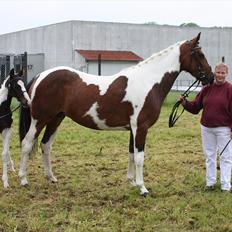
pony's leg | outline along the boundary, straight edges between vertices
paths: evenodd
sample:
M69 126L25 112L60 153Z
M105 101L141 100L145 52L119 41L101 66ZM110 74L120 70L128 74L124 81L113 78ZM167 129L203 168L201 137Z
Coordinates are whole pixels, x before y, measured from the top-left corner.
M53 182L57 182L57 180L52 171L50 155L52 147L52 146L56 133L58 127L64 118L66 116L62 115L59 115L61 116L57 116L56 118L49 122L47 126L43 137L41 142L42 158L44 166L44 171L46 176Z
M132 131L133 131L134 143L134 158L136 170L136 184L140 189L140 194L145 196L147 195L149 191L146 188L144 184L143 175L144 154L145 140L146 140L147 130L146 128L133 128Z
M128 181L132 186L136 186L136 183L134 179L135 175L135 170L134 153L134 141L132 131L130 131L130 137L129 148L129 152L128 157L129 155L128 164L128 168L127 177Z
M11 156L9 148L9 144L11 133L11 128L9 128L5 129L2 133L3 137L3 147L5 147L3 151L7 152L5 154L7 155L6 159L7 158L9 167L12 172L15 172L14 165L14 163L11 157Z
M4 187L4 188L8 188L9 186L8 182L7 169L8 164L10 164L10 169L14 171L14 165L12 160L11 160L9 148L9 144L11 132L11 128L7 128L2 131L3 143L2 162L3 160L3 172L2 179Z
M22 142L22 148L20 165L19 176L21 180L21 184L22 186L26 186L28 183L26 176L26 172L28 157L29 159L29 154L31 151L36 140L36 139L43 127L43 126L38 124L37 121L32 118L29 130L26 135Z

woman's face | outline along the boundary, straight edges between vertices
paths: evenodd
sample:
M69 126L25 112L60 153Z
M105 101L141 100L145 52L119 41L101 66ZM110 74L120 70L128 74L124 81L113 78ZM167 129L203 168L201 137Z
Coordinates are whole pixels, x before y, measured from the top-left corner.
M215 69L214 75L215 77L215 83L219 85L223 84L224 83L225 83L227 75L228 75L228 71L226 67L224 66L217 66Z

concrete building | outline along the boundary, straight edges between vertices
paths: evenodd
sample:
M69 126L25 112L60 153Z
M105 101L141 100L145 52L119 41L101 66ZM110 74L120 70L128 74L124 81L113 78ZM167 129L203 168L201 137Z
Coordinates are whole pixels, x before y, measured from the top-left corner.
M65 65L87 72L97 74L97 58L91 61L79 51L108 51L131 53L137 58L132 61L127 59L121 60L114 59L108 60L103 60L101 68L102 75L108 75L113 74L128 66L133 65L141 59L145 59L157 52L179 41L193 38L201 31L201 37L200 44L210 64L213 66L219 62L224 55L225 59L229 66L230 70L232 69L230 62L232 59L232 28L211 28L189 27L169 26L165 25L145 24L113 23L107 22L69 21L30 29L6 34L0 35L0 54L18 54L26 52L31 55L39 54L43 61L33 61L33 64L28 61L28 66L31 71L29 78L37 72L56 66ZM188 74L182 73L175 84L182 83L179 85L189 85L194 79Z

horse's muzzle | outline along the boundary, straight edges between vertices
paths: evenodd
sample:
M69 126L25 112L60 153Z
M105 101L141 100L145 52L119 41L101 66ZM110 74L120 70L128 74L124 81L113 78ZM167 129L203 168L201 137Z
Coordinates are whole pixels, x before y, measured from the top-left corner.
M203 86L208 84L212 84L214 81L214 76L212 72L209 76L207 76L202 80L201 81L201 82Z

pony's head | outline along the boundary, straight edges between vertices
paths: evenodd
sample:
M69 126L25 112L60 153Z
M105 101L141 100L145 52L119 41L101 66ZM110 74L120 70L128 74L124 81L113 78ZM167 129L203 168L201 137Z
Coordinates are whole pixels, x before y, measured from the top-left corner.
M10 74L9 72L9 77L5 84L5 86L8 90L8 95L12 97L14 97L19 101L21 102L23 106L28 106L30 100L26 91L26 89L22 78L23 74L23 71L20 71L20 72L16 74L14 73L14 69L11 69Z
M207 59L206 58L199 45L200 34L199 32L198 36L189 41L187 41L181 45L180 50L180 57L181 69L190 73L197 79L201 81L202 85L205 85L209 83L213 83L214 77L211 67L208 63Z

